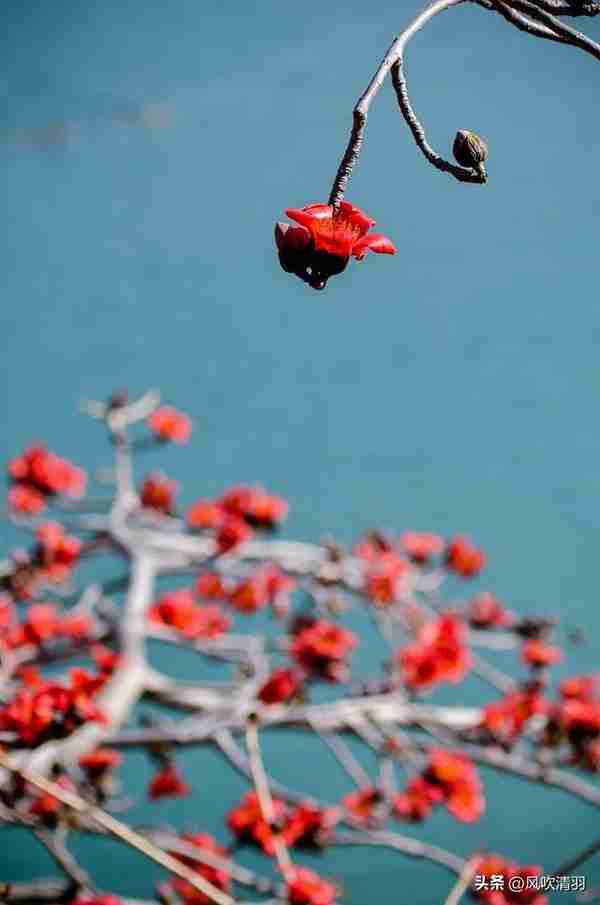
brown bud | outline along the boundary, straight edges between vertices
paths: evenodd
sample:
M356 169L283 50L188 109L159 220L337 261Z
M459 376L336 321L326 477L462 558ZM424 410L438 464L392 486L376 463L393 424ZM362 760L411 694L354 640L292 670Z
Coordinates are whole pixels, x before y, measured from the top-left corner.
M488 147L481 137L472 131L464 130L459 130L456 135L453 147L453 153L456 160L461 166L476 169L485 177L485 162L488 156Z

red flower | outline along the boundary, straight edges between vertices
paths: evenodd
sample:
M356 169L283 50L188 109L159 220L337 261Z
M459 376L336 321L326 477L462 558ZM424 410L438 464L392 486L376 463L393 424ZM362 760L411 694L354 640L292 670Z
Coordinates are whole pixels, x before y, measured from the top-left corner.
M380 554L373 562L367 574L366 581L366 591L369 597L376 603L384 606L397 600L404 586L410 570L410 564L394 552Z
M431 749L428 764L423 774L412 779L404 792L395 797L395 812L398 817L414 821L422 821L428 817L434 805L443 803L454 817L463 822L474 822L480 818L485 808L485 803L479 778L474 765L466 755L446 751L442 749Z
M442 749L433 749L430 753L430 758L426 774L427 780L441 788L446 806L450 812L459 820L465 822L474 822L480 818L485 808L485 802L480 781L474 765L466 755L449 752Z
M383 554L391 554L396 552L394 545L385 535L378 531L370 531L354 548L354 554L358 557L370 563L374 563L378 561Z
M16 733L23 744L31 746L37 744L48 737L58 738L68 735L78 726L87 721L106 722L105 716L91 699L103 683L102 677L94 677L80 669L72 669L70 685L52 681L45 681L37 675L29 675L11 700L0 709L0 729Z
M59 819L65 807L60 800L48 793L45 793L35 797L29 809L29 813L33 816L38 817L46 826L54 827ZM72 792L76 791L74 784L67 775L62 775L54 782L62 789L68 792Z
M175 408L170 406L161 406L152 413L147 420L148 426L159 439L163 441L172 441L179 444L185 444L189 441L192 430L192 423L189 417Z
M501 699L485 707L482 725L492 735L499 740L509 744L513 742L520 736L530 719L536 714L545 714L548 710L548 705L539 689L535 688L512 692Z
M333 905L338 893L337 887L329 881L323 879L311 869L303 867L294 867L287 879L287 899L293 905Z
M329 834L341 816L340 810L336 808L321 809L308 802L298 805L287 819L282 832L283 837L287 845L302 848L312 848L322 846L326 841Z
M370 826L376 819L377 815L377 811L382 802L382 796L380 790L373 786L363 788L346 796L343 800L345 806L353 820L363 826Z
M473 627L484 629L491 628L505 628L513 625L515 621L515 617L513 613L505 608L501 601L494 595L489 592L482 592L471 600L468 610L468 620Z
M445 614L434 622L427 623L419 630L416 641L401 650L397 657L406 684L415 689L425 689L445 681L456 683L463 679L471 667L471 657L467 644L467 629L463 622L454 614Z
M16 510L30 514L38 514L44 509L47 498L59 494L64 494L74 497L80 497L85 493L86 479L85 472L67 460L61 458L42 445L33 445L21 455L11 460L8 467L9 477L15 484L9 493L9 502Z
M597 696L600 691L600 675L582 676L570 677L563 680L560 685L560 693L563 698L575 698L583 700L592 700Z
M229 891L231 884L231 879L227 870L220 866L216 867L207 864L203 864L187 856L172 851L172 855L184 864L195 871L212 885L225 892ZM204 893L193 888L189 882L179 878L173 878L169 884L186 905L211 905L213 899ZM195 833L193 834L185 834L181 837L184 842L196 847L200 850L225 861L228 857L225 849L210 835L206 833Z
M439 535L431 533L406 532L400 537L400 542L409 557L415 562L419 564L427 564L433 556L440 554L444 548L444 541Z
M190 793L190 789L177 769L174 765L168 764L154 776L149 786L148 791L149 797L154 800L166 797L187 797Z
M291 646L291 653L298 663L309 671L332 681L339 681L346 677L347 669L345 661L359 643L353 632L345 628L324 620L317 620L299 632L294 639Z
M428 818L434 805L440 802L443 798L443 793L439 786L432 785L422 776L417 776L410 780L405 790L394 797L394 812L398 818L415 822L421 822Z
M71 905L121 905L122 900L115 896L110 894L101 895L92 897L78 898L73 901Z
M215 638L227 632L232 624L231 618L227 615L216 605L201 605L196 602L191 592L186 589L180 589L163 595L149 610L149 617L152 621L164 624L174 628L184 636L191 639L200 638Z
M146 477L140 491L140 497L142 506L149 508L166 515L173 515L175 508L175 500L178 490L178 482L169 479L161 473L155 472Z
M239 485L231 488L224 493L218 502L221 507L227 512L240 517L257 527L271 528L285 520L289 510L289 504L283 498L269 493L260 486L252 487L245 485Z
M253 790L245 795L240 804L229 813L227 821L229 828L240 841L257 845L270 855L274 854L273 833L271 828L264 819L258 796ZM272 798L275 819L274 823L283 825L289 814L286 804L280 799Z
M36 533L37 543L33 556L33 562L40 570L39 574L44 580L59 583L68 579L81 554L82 544L78 538L66 535L62 526L55 522L47 522L39 526Z
M542 876L542 868L537 866L521 866L504 858L499 855L491 854L484 857L478 864L475 878L471 886L471 894L479 901L494 905L548 905L549 899L545 895L540 895L537 889L528 887L527 878L532 877L538 878ZM521 878L523 882L513 889L510 880L516 877ZM502 878L502 883L491 882L492 878Z
M47 499L45 495L30 485L22 483L17 483L10 488L8 495L8 503L10 508L15 511L24 515L36 516L43 512L47 504Z
M298 276L315 289L323 289L330 276L340 273L345 269L351 256L361 261L368 251L393 255L397 251L392 242L381 234L369 234L369 230L376 223L359 208L343 200L337 207L323 204L312 204L302 209L288 209L285 214L301 225L296 227L285 223L277 223L275 234L280 263L283 269Z
M220 504L213 502L209 500L201 499L194 504L187 514L187 520L190 527L200 529L218 529L223 523L226 517L225 513Z
M253 534L252 530L246 522L241 518L232 515L228 516L217 532L216 539L217 546L219 553L223 554L233 550L251 538Z
M218 573L214 572L206 572L198 577L195 587L196 592L203 597L211 599L226 599L228 593L224 581Z
M264 571L259 570L254 574L238 583L229 595L229 601L234 608L242 612L249 613L253 613L266 606L269 601L269 589Z
M472 578L479 574L485 565L486 561L485 553L474 545L469 539L461 536L456 536L450 543L447 549L446 556L446 563L447 567L463 578Z
M105 773L120 766L122 759L121 754L117 751L107 748L97 748L81 756L78 761L79 765L88 775L92 779L100 777Z
M300 675L294 670L290 668L282 668L274 671L259 691L258 696L262 703L269 705L288 702L298 696L303 684Z
M550 645L538 638L534 638L524 643L522 650L522 658L524 663L535 668L540 668L554 665L560 662L563 657L562 651L558 647Z

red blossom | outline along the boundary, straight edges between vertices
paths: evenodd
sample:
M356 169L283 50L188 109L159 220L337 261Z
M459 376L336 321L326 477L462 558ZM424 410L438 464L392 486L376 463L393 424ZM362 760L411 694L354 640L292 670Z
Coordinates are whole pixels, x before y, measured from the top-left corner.
M217 531L216 540L218 551L222 554L232 551L251 538L253 534L251 527L243 519L233 515L229 515Z
M343 801L345 807L354 821L363 826L368 826L376 820L378 810L382 802L382 796L380 790L372 786L368 786L346 796Z
M226 512L241 517L256 527L271 528L281 523L287 516L289 509L289 505L286 500L268 492L260 486L237 485L227 490L221 497L218 503Z
M163 595L149 610L149 617L151 621L171 627L187 638L193 639L200 638L215 638L226 633L230 629L232 622L231 618L215 605L202 605L197 602L189 589L180 589Z
M469 622L473 627L482 629L495 628L506 628L515 624L515 615L509 610L505 608L503 604L495 595L490 592L483 592L473 597L468 606L467 617Z
M524 663L535 668L541 668L551 666L560 662L563 658L562 651L558 647L550 645L539 638L534 638L523 643L522 652L522 659Z
M530 719L535 715L547 713L549 706L538 686L509 693L501 699L486 706L484 710L482 725L488 732L500 741L510 744L520 736Z
M185 444L189 441L192 430L192 423L190 418L185 414L173 407L164 405L151 414L147 420L148 425L157 438L163 441L171 441L180 444Z
M98 896L77 898L72 903L72 905L122 905L122 900L116 896L108 894Z
M250 791L244 797L239 805L230 811L227 820L229 828L240 841L257 845L270 855L274 855L273 831L264 818L258 795L255 791ZM282 826L289 814L286 803L278 798L272 798L275 823Z
M36 674L29 677L11 700L0 709L0 729L17 733L21 743L30 746L37 744L47 737L65 737L76 727L87 721L106 722L104 715L92 699L103 683L103 678L91 676L82 669L71 670L70 685L52 681L45 681Z
M140 491L140 499L143 507L149 508L166 515L172 515L175 510L175 500L179 486L177 482L169 479L163 474L158 471L146 476Z
M410 531L401 535L400 540L401 545L408 556L415 562L421 565L428 564L432 557L441 554L445 546L443 538L436 534Z
M294 867L287 878L287 898L291 905L333 905L339 891L337 887L331 882L323 879L314 871L305 867Z
M187 797L190 793L190 789L174 764L168 764L155 775L148 788L148 795L153 801L164 797Z
M486 555L481 549L477 547L467 538L461 536L457 536L449 543L446 553L446 563L447 567L458 575L464 578L470 578L474 577L480 573L486 564Z
M397 600L401 591L404 587L411 567L408 562L394 552L381 554L371 565L366 575L366 593L375 603L384 606Z
M45 824L51 827L55 826L65 808L61 801L48 793L44 793L35 797L29 809L30 814L38 818ZM75 786L68 776L62 775L55 780L56 785L65 791L70 792L76 792Z
M563 698L575 698L583 700L593 700L600 692L600 675L584 675L580 676L569 677L563 680L560 685L560 693Z
M485 803L481 783L474 765L466 755L451 752L441 749L432 749L429 753L428 765L422 775L414 778L410 781L405 791L396 796L394 806L396 815L402 819L414 821L421 821L426 819L435 805L443 803L454 817L463 822L474 822L480 818L485 808Z
M282 835L287 845L291 847L306 848L319 847L325 843L329 834L342 815L338 808L328 808L322 809L307 801L297 806L288 817L282 831Z
M226 585L222 577L217 572L206 572L198 577L195 587L196 592L201 596L210 599L216 599L223 600L227 598L228 592Z
M417 776L410 780L404 791L396 795L394 801L394 813L401 819L416 822L424 821L429 817L434 805L440 802L443 798L443 793L439 786L430 784L423 776Z
M296 670L289 668L280 668L273 672L259 691L258 696L262 703L269 705L288 702L297 697L301 690L303 683L302 678Z
M45 507L47 498L60 494L64 494L74 497L80 497L85 493L86 479L85 472L67 460L63 459L47 449L44 445L33 445L22 454L9 462L8 473L13 485L9 493L9 503L15 510L28 514L39 514Z
M483 889L478 889L476 879L471 887L471 893L474 898L489 905L548 905L549 898L540 894L536 887L536 883L528 888L527 878L540 878L543 873L542 868L538 866L521 866L496 854L490 854L481 859L477 866L476 877L483 877L487 881ZM510 880L515 877L520 877L524 882L513 889ZM503 882L499 884L489 883L492 877L496 878L501 877ZM501 888L497 889L498 884Z
M332 681L339 681L345 678L347 673L346 660L358 644L358 640L354 633L347 629L334 623L323 620L317 620L298 632L291 645L290 652L299 664L312 673Z
M219 503L204 499L199 499L188 512L187 516L187 520L190 527L198 529L219 529L227 517L225 511Z
M122 760L122 756L119 752L109 748L97 748L81 756L78 761L79 765L87 774L90 778L94 779L103 775L107 772L120 766Z
M196 872L215 887L225 892L229 891L231 884L231 879L227 870L222 867L214 867L210 865L201 863L191 858L173 851L171 855ZM188 833L181 836L182 841L196 847L200 850L223 860L227 859L227 851L208 833ZM174 878L169 882L172 888L186 905L211 905L213 900L210 896L198 890L194 889L188 881L178 878Z
M300 225L296 226L281 222L276 225L275 236L281 266L287 272L294 273L314 289L323 289L329 277L343 272L351 256L361 261L369 251L386 254L395 254L396 249L391 240L381 234L368 232L376 222L370 218L359 208L343 200L337 207L318 203L309 205L302 209L288 209L285 214Z
M405 683L415 689L426 689L442 682L457 683L465 677L471 666L471 657L467 644L467 629L461 619L452 613L446 613L434 622L426 623L418 632L416 641L401 650L397 656L397 661L401 669Z

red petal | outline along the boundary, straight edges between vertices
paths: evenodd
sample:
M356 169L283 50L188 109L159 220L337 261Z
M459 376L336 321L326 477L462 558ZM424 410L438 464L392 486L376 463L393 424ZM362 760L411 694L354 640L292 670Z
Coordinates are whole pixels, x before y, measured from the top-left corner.
M396 248L389 238L381 234L373 233L362 238L354 245L353 252L354 256L359 260L363 259L368 251L372 251L376 253L389 254L396 254Z
M309 228L313 225L315 220L331 219L333 210L330 206L321 204L313 204L304 209L290 209L286 210L286 215L300 224Z
M346 201L342 201L339 206L339 210L350 223L359 229L362 235L366 234L371 227L375 225L376 221L369 217L358 207Z

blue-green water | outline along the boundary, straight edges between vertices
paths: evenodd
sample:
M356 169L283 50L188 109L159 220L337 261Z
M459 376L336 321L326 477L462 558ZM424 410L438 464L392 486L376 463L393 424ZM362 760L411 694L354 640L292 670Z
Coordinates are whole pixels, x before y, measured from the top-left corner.
M325 198L347 136L351 107L396 31L418 10L420 3L275 3L196 2L75 4L64 1L49 5L8 2L2 12L0 80L6 224L1 323L3 458L37 437L91 467L109 460L96 429L75 413L82 397L105 397L114 387L160 386L166 399L195 415L195 442L160 463L183 481L185 499L217 492L234 480L263 481L288 497L293 507L286 534L308 539L330 532L348 540L370 525L472 532L490 552L486 581L517 609L558 613L566 624L589 628L589 644L571 652L578 672L598 665L597 514L600 502L598 227L600 221L598 63L574 50L528 38L479 8L467 6L445 14L413 42L407 62L409 85L434 142L445 152L457 128L474 128L491 143L488 186L461 186L429 168L417 153L387 86L373 107L364 154L349 193L397 243L399 255L356 264L318 295L278 269L272 247L272 224L285 208ZM488 777L489 811L475 832L438 815L419 832L461 852L485 845L552 867L598 834L598 818L586 804L506 778ZM442 902L450 881L440 871L375 851L331 855L322 870L346 878L348 904ZM142 804L150 766L141 758L127 771L138 819L176 820L222 833L222 814L244 786L202 749L181 758L196 791L185 803ZM156 871L106 841L85 847L83 856L106 888L149 897ZM288 738L273 743L273 769L282 780L303 783L310 762L335 797L349 788L306 742ZM40 852L5 830L1 879L24 879L51 869ZM600 881L600 864L589 863L588 879ZM577 21L599 39L600 23ZM366 639L368 658L379 655Z

